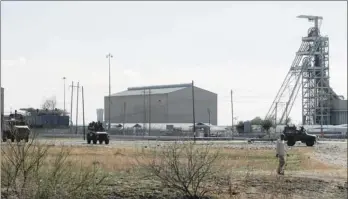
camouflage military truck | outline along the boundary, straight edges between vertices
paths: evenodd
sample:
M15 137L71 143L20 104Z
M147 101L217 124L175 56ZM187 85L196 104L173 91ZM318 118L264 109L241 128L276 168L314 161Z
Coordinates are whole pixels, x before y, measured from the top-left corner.
M90 122L88 126L87 143L90 144L93 142L93 144L97 144L97 142L98 140L100 145L101 144L104 142L106 143L104 144L109 144L110 138L109 139L109 134L107 133L102 125L102 123L98 122Z
M285 139L283 140L287 141L287 145L290 146L294 146L297 141L300 141L308 146L313 146L317 140L317 137L314 135L308 134L304 128L305 127L301 127L298 130L296 126L285 126L283 132L284 137Z
M2 121L4 126L2 130L2 141L5 142L9 139L13 142L16 140L18 142L22 141L20 140L25 140L25 142L28 142L31 131L27 124L24 120L22 115L16 113L14 114L10 114L8 119Z

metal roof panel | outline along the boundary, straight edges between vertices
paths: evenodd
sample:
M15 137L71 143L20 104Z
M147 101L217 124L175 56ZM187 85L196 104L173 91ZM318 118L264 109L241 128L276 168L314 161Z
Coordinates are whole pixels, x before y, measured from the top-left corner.
M151 94L165 94L180 90L188 87L177 87L175 88L167 88L151 89ZM113 96L131 96L140 95L144 95L144 90L126 90L121 92L110 95ZM147 94L150 92L147 90L145 90L146 94Z

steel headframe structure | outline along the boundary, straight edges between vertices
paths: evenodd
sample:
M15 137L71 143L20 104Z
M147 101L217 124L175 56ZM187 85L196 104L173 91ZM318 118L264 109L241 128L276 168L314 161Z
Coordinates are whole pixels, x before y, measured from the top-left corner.
M283 117L287 117L291 111L302 84L302 125L329 125L330 121L331 99L340 99L338 95L331 89L329 82L329 37L320 35L320 25L323 18L320 16L313 16L301 15L297 18L304 18L314 23L314 27L309 28L307 36L302 38L302 43L288 72L266 116L266 118L274 120L279 124L281 124L288 120ZM285 110L277 109L277 104L285 102Z

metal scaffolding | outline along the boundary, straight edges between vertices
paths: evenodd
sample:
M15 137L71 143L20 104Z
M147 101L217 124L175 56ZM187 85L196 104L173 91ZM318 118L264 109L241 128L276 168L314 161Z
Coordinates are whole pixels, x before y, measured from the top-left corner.
M266 118L274 120L276 115L280 116L276 123L283 123L286 119L283 117L287 117L291 111L302 84L302 123L305 125L326 125L330 124L331 99L339 99L336 93L334 93L329 84L329 38L320 35L320 23L323 18L319 16L312 16L302 15L297 17L307 19L311 22L314 22L314 27L309 28L307 36L302 38L302 43L291 66L289 71L268 112ZM277 110L276 105L280 103L285 103L286 105L285 110Z

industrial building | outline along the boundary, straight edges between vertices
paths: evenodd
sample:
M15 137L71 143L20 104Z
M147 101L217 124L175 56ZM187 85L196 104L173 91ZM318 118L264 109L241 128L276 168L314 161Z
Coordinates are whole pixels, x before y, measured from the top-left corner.
M26 121L31 127L40 128L65 128L69 126L69 116L64 115L62 110L57 109L55 110L33 109L35 108L21 108L20 110L25 112L24 117Z
M111 103L110 110L110 124L137 123L141 125L149 123L175 124L176 123L187 124L193 122L193 103L195 108L195 119L196 123L200 122L205 123L210 123L217 126L217 94L194 86L190 83L188 84L162 85L143 87L131 87L124 91L117 93L111 95L110 102ZM106 124L109 120L109 97L105 96L104 100L105 120Z

